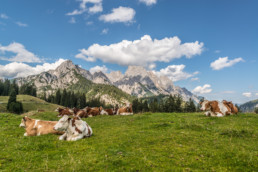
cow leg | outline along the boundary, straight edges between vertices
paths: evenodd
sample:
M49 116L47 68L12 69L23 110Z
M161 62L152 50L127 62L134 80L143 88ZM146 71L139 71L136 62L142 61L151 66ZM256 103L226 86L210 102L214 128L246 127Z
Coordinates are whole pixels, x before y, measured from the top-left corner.
M210 112L205 112L206 117L207 116L210 116L211 115Z
M71 141L76 141L82 139L84 137L81 133L80 135L72 138L71 137Z
M223 117L223 114L219 113L217 113L217 117Z
M23 136L28 136L27 132L23 134L25 135Z
M65 140L67 137L67 133L65 133L59 137L59 140Z

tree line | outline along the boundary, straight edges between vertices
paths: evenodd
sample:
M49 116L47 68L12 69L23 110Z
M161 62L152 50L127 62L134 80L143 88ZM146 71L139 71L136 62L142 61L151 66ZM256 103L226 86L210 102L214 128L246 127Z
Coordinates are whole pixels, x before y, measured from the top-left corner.
M198 111L199 107L197 107L194 103L194 102L191 98L187 101L185 103L180 95L170 95L168 98L159 100L157 98L153 98L155 99L149 101L141 99L137 99L133 100L132 104L134 113L151 112L165 112L169 113L174 112L194 112Z

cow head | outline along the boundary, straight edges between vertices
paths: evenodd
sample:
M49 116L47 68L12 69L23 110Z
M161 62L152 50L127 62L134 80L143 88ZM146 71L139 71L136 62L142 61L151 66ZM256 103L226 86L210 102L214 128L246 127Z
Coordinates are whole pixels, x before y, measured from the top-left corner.
M200 104L201 105L200 110L204 111L208 109L209 107L209 101L207 100L203 100L205 101L201 101Z
M54 130L59 131L66 131L69 125L69 121L72 119L67 115L64 115L57 123L54 127Z
M20 127L26 128L26 122L30 121L31 119L26 116L24 117L23 117L19 126Z

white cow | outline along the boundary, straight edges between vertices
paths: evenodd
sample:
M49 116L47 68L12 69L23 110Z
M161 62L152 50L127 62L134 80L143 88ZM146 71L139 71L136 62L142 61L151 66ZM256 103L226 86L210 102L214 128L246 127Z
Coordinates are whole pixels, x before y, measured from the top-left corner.
M59 140L76 141L83 138L92 136L93 131L92 133L92 129L85 121L81 120L81 118L76 116L76 117L71 118L66 115L64 115L58 122L54 127L54 130L66 132L61 136L60 135Z

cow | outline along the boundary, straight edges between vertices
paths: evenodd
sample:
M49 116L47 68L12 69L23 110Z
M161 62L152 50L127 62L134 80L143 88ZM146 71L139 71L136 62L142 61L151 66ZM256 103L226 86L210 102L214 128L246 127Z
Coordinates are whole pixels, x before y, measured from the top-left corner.
M205 100L201 102L200 103L201 107L200 110L205 111L206 111L205 114L207 116L211 116L222 117L226 115L230 115L231 113L231 109L223 103L218 101L211 101Z
M230 108L232 114L237 114L238 113L238 109L230 100L230 102L225 100L221 101Z
M38 136L48 134L63 134L63 132L56 131L53 129L54 125L59 121L48 121L38 120L32 119L26 116L22 118L21 123L19 126L25 128L26 132L25 131L24 136Z
M73 115L73 110L72 110L68 108L62 108L58 107L55 111L59 112L60 113L56 116L61 117L65 115Z
M99 113L102 115L115 115L116 114L114 109L101 109L103 110Z
M82 110L77 108L73 108L74 116L77 116L81 118L87 118L88 116L88 115L84 109L82 109Z
M95 108L87 107L82 110L85 110L89 118L90 117L96 116L101 114L99 113L103 110L102 106L98 107L93 107Z
M65 115L56 123L57 124L53 127L54 129L55 130L61 132L65 132L61 137L60 135L59 140L76 141L83 138L92 136L93 131L92 133L92 128L84 121L80 119L82 118L75 116L77 117L70 118L69 116Z
M116 114L119 115L132 115L133 114L132 105L133 104L130 104L128 105L118 109Z

